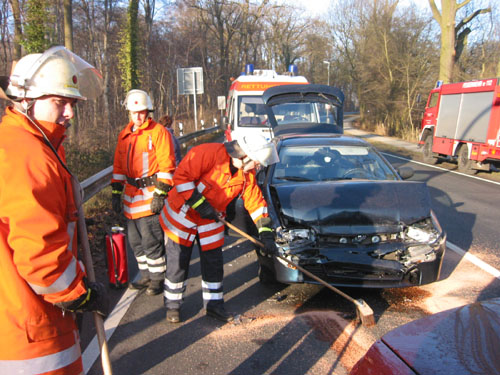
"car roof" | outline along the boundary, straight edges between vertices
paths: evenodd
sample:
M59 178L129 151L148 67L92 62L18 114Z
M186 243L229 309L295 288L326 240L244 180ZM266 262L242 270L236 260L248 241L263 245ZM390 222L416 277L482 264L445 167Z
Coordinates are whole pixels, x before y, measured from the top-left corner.
M370 143L360 138L356 138L351 136L347 136L342 134L319 133L317 134L284 134L284 135L275 137L275 140L286 146L300 146L323 145L354 146L372 147Z

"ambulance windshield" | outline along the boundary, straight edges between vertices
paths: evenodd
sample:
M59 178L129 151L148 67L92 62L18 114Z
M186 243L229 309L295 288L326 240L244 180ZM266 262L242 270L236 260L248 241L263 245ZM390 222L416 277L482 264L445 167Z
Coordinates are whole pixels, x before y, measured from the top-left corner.
M238 101L238 122L239 126L244 127L268 127L268 117L265 108L265 106L260 96L239 96Z

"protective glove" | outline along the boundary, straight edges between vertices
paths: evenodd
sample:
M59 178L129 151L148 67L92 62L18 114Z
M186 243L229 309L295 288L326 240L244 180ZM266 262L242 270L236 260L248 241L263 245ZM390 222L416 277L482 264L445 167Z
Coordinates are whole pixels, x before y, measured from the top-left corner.
M156 181L155 186L155 190L153 194L153 199L150 207L151 211L155 214L159 214L164 206L164 202L165 198L172 187L172 186L169 185L159 181Z
M218 221L218 217L217 213L210 203L206 199L202 194L195 189L192 195L186 203L192 207L196 211L197 211L202 218L207 219Z
M259 234L260 239L262 243L263 243L265 247L260 250L266 255L272 256L278 254L278 251L276 246L273 232L270 230L268 231L264 231Z
M256 223L259 233L259 237L261 241L265 247L261 251L266 255L272 256L277 254L278 252L275 242L274 233L271 227L271 221L270 217L264 217L260 219Z
M165 196L160 194L157 194L156 191L153 195L153 198L151 202L150 209L154 214L159 214L161 211L164 205Z
M117 213L121 213L122 209L121 202L121 196L123 188L123 185L120 183L116 183L116 182L111 184L112 188L112 206L113 210Z
M76 300L54 303L64 311L79 312L96 312L104 317L106 317L109 313L109 303L106 291L103 285L97 282L85 282L87 289L87 293L85 293Z

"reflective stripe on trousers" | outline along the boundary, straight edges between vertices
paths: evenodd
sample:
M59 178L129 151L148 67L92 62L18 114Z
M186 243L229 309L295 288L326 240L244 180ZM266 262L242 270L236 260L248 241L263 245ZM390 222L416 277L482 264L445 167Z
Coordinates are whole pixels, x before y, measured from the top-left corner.
M189 271L189 267L193 246L184 246L177 243L168 238L166 245L167 266L164 296L164 302L167 309L179 309L183 301L183 294L186 288L186 281ZM202 280L202 291L204 307L217 305L223 303L223 264L222 247L207 251L199 251Z
M164 234L159 221L159 215L152 215L127 221L128 238L138 265L141 275L147 277L152 280L163 280L165 276L166 265L164 241Z

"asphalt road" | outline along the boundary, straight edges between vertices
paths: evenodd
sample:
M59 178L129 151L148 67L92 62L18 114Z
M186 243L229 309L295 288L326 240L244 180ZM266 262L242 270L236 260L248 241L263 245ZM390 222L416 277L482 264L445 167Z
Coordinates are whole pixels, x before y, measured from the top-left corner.
M500 295L500 266L496 230L500 212L497 201L500 185L426 165L385 154L395 166L409 164L416 170L412 179L426 181L429 187L435 212L448 235L448 247L439 282L422 287L382 290L346 289L351 296L364 299L374 311L377 324L372 328L363 327L356 320L354 307L340 296L320 286L306 285L283 285L263 286L258 282L256 258L252 245L231 232L226 236L224 289L227 309L239 315L235 323L223 324L205 316L202 310L199 263L196 250L192 263L189 282L181 317L184 321L179 324L166 323L162 296L150 297L142 293L136 294L126 291L113 314L106 321L107 332L112 334L109 345L114 374L133 374L345 374L374 341L393 328L426 315L471 302ZM89 344L84 353L84 363L89 369L88 374L102 374L95 345ZM394 145L416 149L415 145L405 144L393 139L379 139Z
M347 370L340 361L336 351L330 349L348 322L343 319L337 307L342 305L347 317L353 317L353 308L336 296L323 292L321 287L300 285L292 286L275 285L268 287L258 283L256 256L252 245L231 233L226 237L224 290L227 309L238 315L235 323L224 324L204 315L202 308L200 267L198 255L191 261L190 277L181 314L183 322L176 324L166 323L162 296L148 296L142 292L136 295L108 343L114 372L120 374L290 374L346 374ZM102 374L98 360L87 374Z

